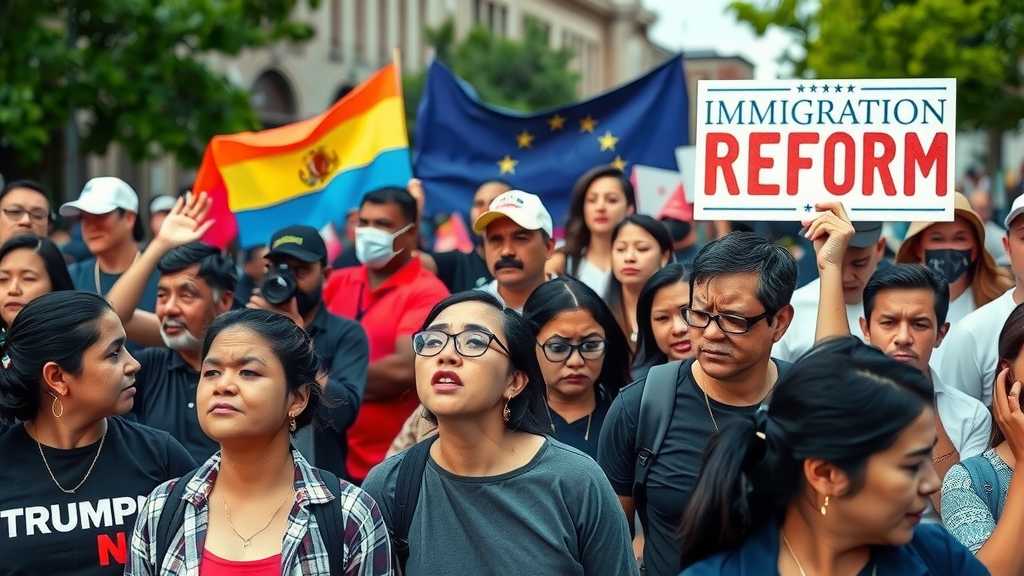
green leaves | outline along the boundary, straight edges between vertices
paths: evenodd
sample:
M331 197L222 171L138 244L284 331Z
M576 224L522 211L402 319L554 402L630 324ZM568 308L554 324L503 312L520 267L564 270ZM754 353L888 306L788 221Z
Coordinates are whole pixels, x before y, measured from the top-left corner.
M62 128L71 110L78 110L83 152L102 153L114 142L120 143L135 161L170 153L186 165L197 165L210 136L259 127L245 91L209 65L211 55L236 55L242 50L280 41L300 42L313 36L310 26L290 19L300 0L12 0L0 3L0 146L10 148L24 164L39 161L50 138ZM320 0L305 0L313 8Z
M740 21L748 22L759 35L774 26L790 32L803 50L786 57L797 76L826 78L955 77L958 81L958 122L962 127L1004 129L1016 126L1024 116L1024 95L1019 61L1024 51L1024 0L793 0L775 0L766 4L742 1L733 2L729 7Z

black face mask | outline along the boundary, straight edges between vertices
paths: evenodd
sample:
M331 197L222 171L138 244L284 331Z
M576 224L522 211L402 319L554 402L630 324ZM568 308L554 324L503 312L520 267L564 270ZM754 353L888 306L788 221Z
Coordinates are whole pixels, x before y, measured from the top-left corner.
M925 250L925 263L928 268L937 273L949 284L954 283L965 275L973 266L970 250L940 249L938 250Z
M322 286L317 286L310 294L302 290L296 290L295 297L298 311L300 316L305 317L308 312L312 310L321 303L322 297Z

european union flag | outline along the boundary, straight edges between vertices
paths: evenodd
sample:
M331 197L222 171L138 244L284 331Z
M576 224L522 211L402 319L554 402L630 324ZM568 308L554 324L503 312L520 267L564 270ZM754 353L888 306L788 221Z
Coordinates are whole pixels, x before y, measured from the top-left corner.
M583 102L537 114L526 115L511 113L483 104L467 91L452 72L435 60L430 67L416 125L413 172L423 181L428 197L428 209L434 213L467 212L477 185L489 179L502 178L517 188L540 195L556 223L564 223L573 184L586 171L595 166L613 164L629 174L635 164L677 170L675 149L688 141L688 104L681 56L677 56L632 83Z

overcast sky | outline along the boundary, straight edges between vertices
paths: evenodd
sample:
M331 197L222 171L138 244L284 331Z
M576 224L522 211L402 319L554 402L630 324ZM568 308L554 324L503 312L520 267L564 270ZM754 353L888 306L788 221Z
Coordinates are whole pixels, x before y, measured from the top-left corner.
M725 11L729 0L643 0L644 5L658 13L660 18L651 32L654 41L670 49L714 49L724 55L741 55L755 64L755 76L759 79L772 79L784 72L776 62L777 58L791 42L787 35L777 30L770 31L764 38L757 38L748 25L737 22L733 15Z

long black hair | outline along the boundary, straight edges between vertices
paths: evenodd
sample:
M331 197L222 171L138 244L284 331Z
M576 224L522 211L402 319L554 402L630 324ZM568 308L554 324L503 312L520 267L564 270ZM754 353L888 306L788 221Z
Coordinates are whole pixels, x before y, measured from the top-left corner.
M768 411L758 411L753 418L729 423L709 443L698 482L685 511L681 528L684 567L720 551L738 547L749 534L773 519L779 519L804 486L802 462L808 458L823 459L842 469L850 477L853 495L862 487L867 459L891 446L901 432L932 404L933 392L930 382L920 371L887 357L884 353L850 336L821 342L799 359L775 388Z
M287 390L293 392L308 386L309 396L305 409L295 418L297 428L301 428L312 421L319 409L321 401L321 389L317 381L322 369L312 341L305 330L294 323L290 318L278 313L257 309L241 309L228 312L216 318L207 330L202 349L202 358L206 357L212 344L220 333L230 328L244 328L262 337L267 342L283 368Z
M98 321L104 313L113 311L108 302L97 294L79 291L63 290L42 295L28 303L17 315L0 350L4 367L0 371L0 420L9 422L16 420L33 420L39 411L45 390L42 378L42 367L49 362L55 362L66 372L76 374L81 371L83 352L100 338Z
M1024 303L1015 307L1005 322L998 339L998 363L993 383L995 387L995 379L1004 368L1010 367L1017 360L1024 345ZM995 448L1005 440L1005 436L997 423L991 427L990 446ZM1024 374L1017 374L1012 371L1006 383L1011 386L1014 381L1024 379ZM990 410L994 412L994 403ZM994 414L993 415L993 422L995 422Z
M653 332L651 318L654 300L657 294L662 288L677 283L689 284L689 272L681 263L670 263L649 278L639 296L637 306L638 342L633 364L634 372L638 374L658 365L668 363L668 357L659 347Z
M51 291L74 290L74 286L65 261L60 249L49 239L29 234L13 236L0 246L0 261L13 251L21 249L33 250L42 260L51 284Z
M451 295L434 306L423 323L421 329L426 330L441 312L454 305L469 302L478 302L494 308L502 315L507 348L512 369L523 372L528 379L524 390L509 401L508 406L511 413L507 426L514 430L541 435L550 434L551 422L546 403L546 385L534 351L535 345L534 335L528 324L519 313L504 307L498 300L488 293L477 290L470 290ZM436 421L435 416L427 411L428 419Z
M670 263L674 258L672 239L667 229L663 223L649 216L641 214L632 214L627 216L613 228L611 237L613 245L626 225L634 225L640 227L653 237L658 245L661 256L667 256ZM605 296L609 307L624 333L627 329L627 315L623 303L621 282L612 274L609 281Z
M629 355L626 338L608 307L594 291L583 283L571 277L557 277L538 286L524 304L523 316L533 330L534 340L548 322L560 313L572 310L583 310L589 313L605 332L606 350L600 374L595 386L604 391L609 399L614 398L620 388L629 382Z
M588 190L595 180L604 177L613 177L618 181L624 194L627 207L636 207L634 187L623 171L610 165L601 165L587 171L575 183L572 192L565 231L566 235L564 252L567 258L566 273L573 276L577 275L585 250L590 243L591 237L591 232L586 224L584 216L584 205Z

